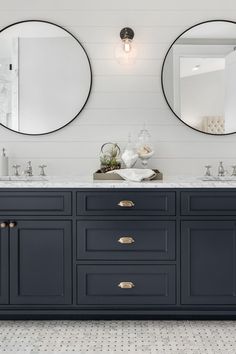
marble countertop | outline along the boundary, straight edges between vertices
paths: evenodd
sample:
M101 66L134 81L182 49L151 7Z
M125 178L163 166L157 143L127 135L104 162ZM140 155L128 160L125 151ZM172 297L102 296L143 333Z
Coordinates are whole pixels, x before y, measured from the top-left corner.
M200 177L182 176L174 176L166 178L162 181L135 182L123 181L119 180L101 181L95 181L90 177L82 176L64 177L52 176L48 176L46 181L0 181L0 188L155 188L159 189L166 188L236 188L236 180L232 181L202 181Z

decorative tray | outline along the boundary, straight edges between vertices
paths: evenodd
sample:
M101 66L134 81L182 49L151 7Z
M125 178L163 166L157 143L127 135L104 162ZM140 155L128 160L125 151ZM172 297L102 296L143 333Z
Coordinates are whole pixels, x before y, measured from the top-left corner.
M93 179L96 180L125 180L121 176L116 173L102 173L101 170L97 170L93 175ZM157 174L155 176L150 179L152 180L161 180L163 179L163 175L159 170L155 169L152 170Z

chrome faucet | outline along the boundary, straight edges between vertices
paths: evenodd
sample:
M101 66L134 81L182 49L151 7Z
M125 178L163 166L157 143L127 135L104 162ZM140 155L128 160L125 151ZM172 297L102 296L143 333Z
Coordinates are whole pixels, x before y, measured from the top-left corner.
M212 166L210 165L206 165L205 168L206 168L205 175L206 176L208 177L211 176L211 171L210 170Z
M218 169L218 175L219 177L223 177L224 176L226 171L225 170L223 166L223 162L221 161L220 161Z
M28 161L28 165L26 170L24 171L25 175L29 176L30 177L34 176L33 175L33 172L32 165L31 161Z
M47 165L42 164L44 165L39 165L40 170L40 174L38 175L42 176L46 176L45 169L47 166Z
M14 176L18 177L19 176L20 176L19 170L21 166L17 164L15 164L11 167L14 169Z

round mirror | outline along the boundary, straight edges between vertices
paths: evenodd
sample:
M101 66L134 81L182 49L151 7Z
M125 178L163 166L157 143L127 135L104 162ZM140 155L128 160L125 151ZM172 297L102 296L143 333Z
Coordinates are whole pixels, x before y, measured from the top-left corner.
M236 23L231 21L226 21L214 20L201 23L188 29L175 40L169 49L165 57L162 69L162 86L165 98L169 106L173 112L180 120L193 129L209 134L222 135L236 133L236 101L235 97L236 87Z
M47 134L62 128L76 118L86 104L91 90L92 76L89 59L82 45L71 33L57 25L43 21L24 21L9 26L0 31L0 123L7 128L19 133L34 135Z

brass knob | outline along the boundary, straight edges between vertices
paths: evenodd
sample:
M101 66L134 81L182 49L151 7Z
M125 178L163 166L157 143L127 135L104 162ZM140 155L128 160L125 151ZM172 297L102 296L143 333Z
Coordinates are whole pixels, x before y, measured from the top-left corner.
M7 227L9 225L5 222L1 222L0 224L0 228L2 228L2 229Z
M129 200L123 200L119 202L118 205L118 206L123 207L127 207L131 208L129 207L134 207L135 205L133 201Z
M134 283L130 282L122 282L118 284L118 288L119 287L123 289L130 289L135 287Z
M118 242L122 244L131 244L135 242L135 241L132 237L127 236L119 238Z
M10 228L12 228L16 227L16 222L10 222L9 225Z

